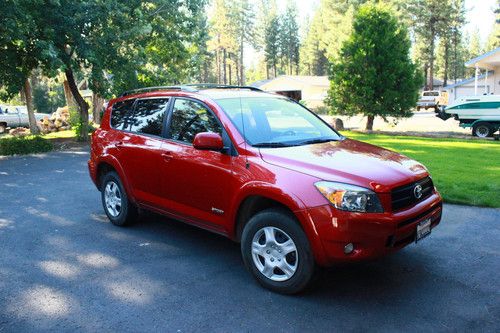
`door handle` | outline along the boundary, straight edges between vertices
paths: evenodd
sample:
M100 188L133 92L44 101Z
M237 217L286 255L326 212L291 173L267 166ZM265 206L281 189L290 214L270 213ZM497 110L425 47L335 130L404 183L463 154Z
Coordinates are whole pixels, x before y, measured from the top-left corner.
M165 152L161 154L162 158L166 161L169 161L173 159L173 156L171 152Z

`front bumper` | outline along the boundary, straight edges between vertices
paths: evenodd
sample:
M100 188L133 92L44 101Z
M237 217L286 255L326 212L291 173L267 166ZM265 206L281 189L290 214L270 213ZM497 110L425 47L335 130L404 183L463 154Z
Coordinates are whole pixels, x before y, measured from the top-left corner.
M431 230L440 223L442 212L442 200L438 192L434 192L431 196L414 206L403 211L380 213L356 213L337 210L330 205L326 205L309 209L307 215L313 225L318 239L312 242L316 259L320 265L327 266L337 262L355 261L376 258L396 251L415 241L417 223L431 217ZM344 254L344 247L349 243L354 243L354 251L349 254Z

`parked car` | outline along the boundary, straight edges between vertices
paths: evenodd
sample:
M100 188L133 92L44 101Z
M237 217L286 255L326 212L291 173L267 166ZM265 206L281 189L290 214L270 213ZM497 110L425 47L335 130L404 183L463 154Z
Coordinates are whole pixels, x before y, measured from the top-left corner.
M436 115L445 121L451 117L459 121L459 126L463 128L472 128L472 135L483 138L493 136L495 132L500 130L500 95L481 95L479 96L472 96L460 98L453 104L447 107Z
M430 108L434 108L435 111L437 111L448 104L448 93L445 91L441 91L434 90L430 91L423 91L420 98L417 103L417 111L420 111L422 109L428 110Z
M137 218L138 208L157 212L228 237L240 243L244 263L253 276L265 287L281 293L295 293L304 289L310 282L317 267L378 257L398 250L427 236L441 220L442 200L426 168L419 163L397 153L344 137L311 111L286 97L262 92L255 88L201 85L158 88L130 92L110 101L99 128L92 134L91 155L88 165L91 178L100 191L105 213L114 225L125 226Z
M0 134L4 133L7 128L25 127L29 127L29 120L27 110L25 106L14 106L0 105ZM35 117L38 122L44 118L42 117L48 116L45 114L35 113Z

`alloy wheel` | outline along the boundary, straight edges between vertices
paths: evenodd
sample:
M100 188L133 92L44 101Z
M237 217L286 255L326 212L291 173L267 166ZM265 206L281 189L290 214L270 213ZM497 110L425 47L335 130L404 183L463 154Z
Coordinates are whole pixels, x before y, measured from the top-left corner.
M120 214L122 206L122 197L120 189L118 185L113 181L111 181L106 184L104 196L105 204L106 208L108 212L112 217L116 217Z
M296 245L290 236L282 230L275 227L267 226L257 231L254 236L252 242L252 256L253 262L257 269L265 276L271 280L279 282L289 280L295 273L298 266L298 253Z

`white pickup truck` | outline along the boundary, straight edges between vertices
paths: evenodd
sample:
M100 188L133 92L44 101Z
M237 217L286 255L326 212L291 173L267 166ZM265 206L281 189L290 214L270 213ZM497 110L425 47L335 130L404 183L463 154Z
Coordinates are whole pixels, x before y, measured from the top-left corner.
M8 127L12 128L21 127L29 127L29 120L27 110L25 106L16 106L0 105L0 134L4 133ZM42 120L48 114L35 113L35 117L37 121Z
M445 91L438 91L432 90L434 91L423 91L417 103L417 111L424 109L426 110L433 107L436 112L440 109L444 107L448 104L448 93Z

